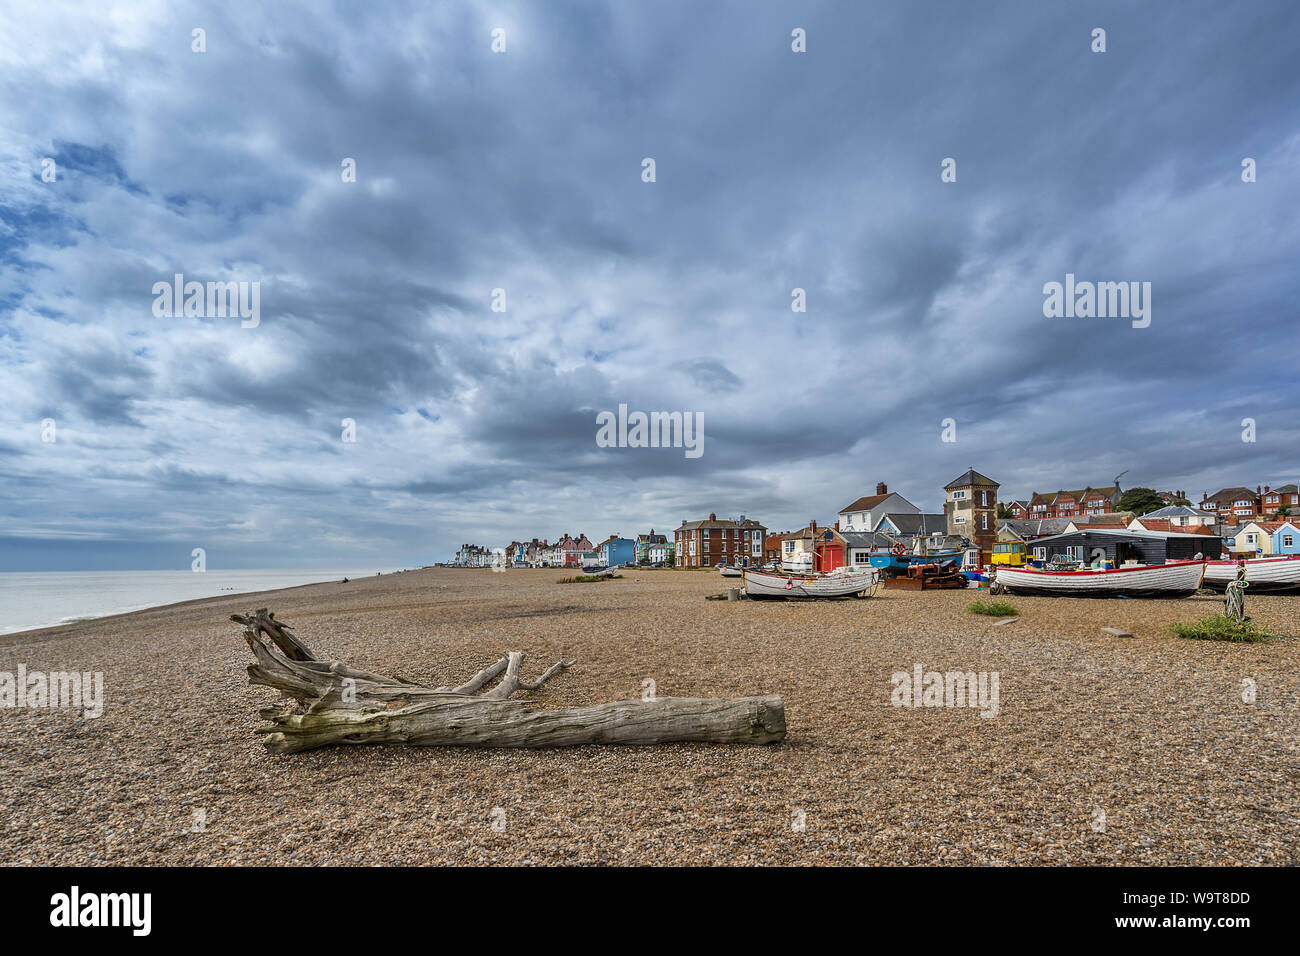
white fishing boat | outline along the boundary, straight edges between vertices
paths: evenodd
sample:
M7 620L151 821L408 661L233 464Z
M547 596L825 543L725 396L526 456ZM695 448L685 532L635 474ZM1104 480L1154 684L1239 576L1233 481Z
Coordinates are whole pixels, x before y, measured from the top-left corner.
M830 598L854 596L871 597L879 581L879 570L872 568L860 568L852 570L838 570L830 575L814 576L787 573L746 570L742 572L746 594L750 597L793 598Z
M723 565L720 569L720 573L722 577L743 577L743 570L740 568L727 565Z
M1300 555L1249 559L1245 561L1246 569L1247 593L1300 591ZM1237 562L1232 560L1217 560L1207 562L1203 586L1223 591L1229 582L1235 579L1237 571Z
M1181 561L1157 565L1136 565L1107 570L1082 569L1070 570L1000 567L996 569L995 583L999 589L1021 594L1040 594L1062 596L1150 596L1175 597L1193 593L1200 585L1205 569L1205 561Z

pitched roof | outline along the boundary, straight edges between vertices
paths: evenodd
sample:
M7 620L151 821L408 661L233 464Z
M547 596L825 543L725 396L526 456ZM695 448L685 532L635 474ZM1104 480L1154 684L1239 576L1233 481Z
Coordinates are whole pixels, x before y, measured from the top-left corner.
M1229 487L1221 490L1202 500L1218 502L1221 499L1233 499L1248 498L1253 499L1257 494L1253 491L1244 487Z
M851 512L871 511L875 507L895 493L890 491L889 493L862 497L856 500L838 512L839 514L843 514Z
M1268 494L1275 494L1279 493L1292 494L1300 493L1300 487L1293 483L1289 483L1281 486L1269 489Z
M1089 486L1078 490L1062 489L1055 492L1043 493L1034 492L1031 498L1031 503L1037 503L1056 504L1061 497L1069 496L1078 501L1082 501L1090 497L1100 496L1114 498L1119 494L1120 490L1117 485L1102 487L1095 487Z
M899 534L905 535L946 533L946 516L942 514L929 514L891 513L882 516L876 527L877 531L883 522L887 520L896 528Z
M998 486L998 483L987 477L977 472L972 468L951 482L944 486L945 490L979 485L984 486Z
M1141 516L1144 521L1149 518L1169 518L1182 516L1213 517L1213 513L1208 511L1185 505L1170 505Z

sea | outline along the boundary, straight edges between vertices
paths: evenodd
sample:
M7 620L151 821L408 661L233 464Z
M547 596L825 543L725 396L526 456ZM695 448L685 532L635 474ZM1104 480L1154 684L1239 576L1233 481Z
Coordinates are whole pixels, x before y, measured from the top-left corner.
M395 569L373 568L365 569L254 570L144 571L0 572L0 634L67 623L202 598L273 589L388 573Z

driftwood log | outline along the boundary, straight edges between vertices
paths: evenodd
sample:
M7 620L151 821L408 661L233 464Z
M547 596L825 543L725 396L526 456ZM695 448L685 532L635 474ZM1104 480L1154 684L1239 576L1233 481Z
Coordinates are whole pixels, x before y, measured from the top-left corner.
M460 685L429 688L398 677L386 677L331 660L321 660L267 609L260 610L230 617L244 627L243 634L257 661L247 667L250 683L270 686L297 702L259 711L273 725L257 729L269 751L287 753L340 744L384 744L414 746L555 747L601 743L638 745L688 741L719 743L771 743L785 738L784 707L779 696L727 699L681 698L636 699L580 707L541 709L510 697L518 691L533 691L576 662L557 662L531 683L521 679L522 652L511 652ZM488 691L484 689L499 677L499 684Z

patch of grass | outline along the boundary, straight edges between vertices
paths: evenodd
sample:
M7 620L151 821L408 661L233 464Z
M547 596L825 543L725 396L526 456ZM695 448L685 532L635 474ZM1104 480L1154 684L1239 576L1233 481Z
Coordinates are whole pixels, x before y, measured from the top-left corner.
M560 579L557 583L563 584L582 583L589 583L610 580L623 577L619 575L610 576L604 575L579 575Z
M989 616L1002 617L1018 616L1018 609L1009 602L981 599L971 603L968 608L972 613Z
M1226 615L1217 614L1188 623L1176 623L1172 625L1172 632L1179 637L1196 640L1211 640L1244 643L1253 643L1267 640L1272 636L1260 630L1250 621L1238 622Z

